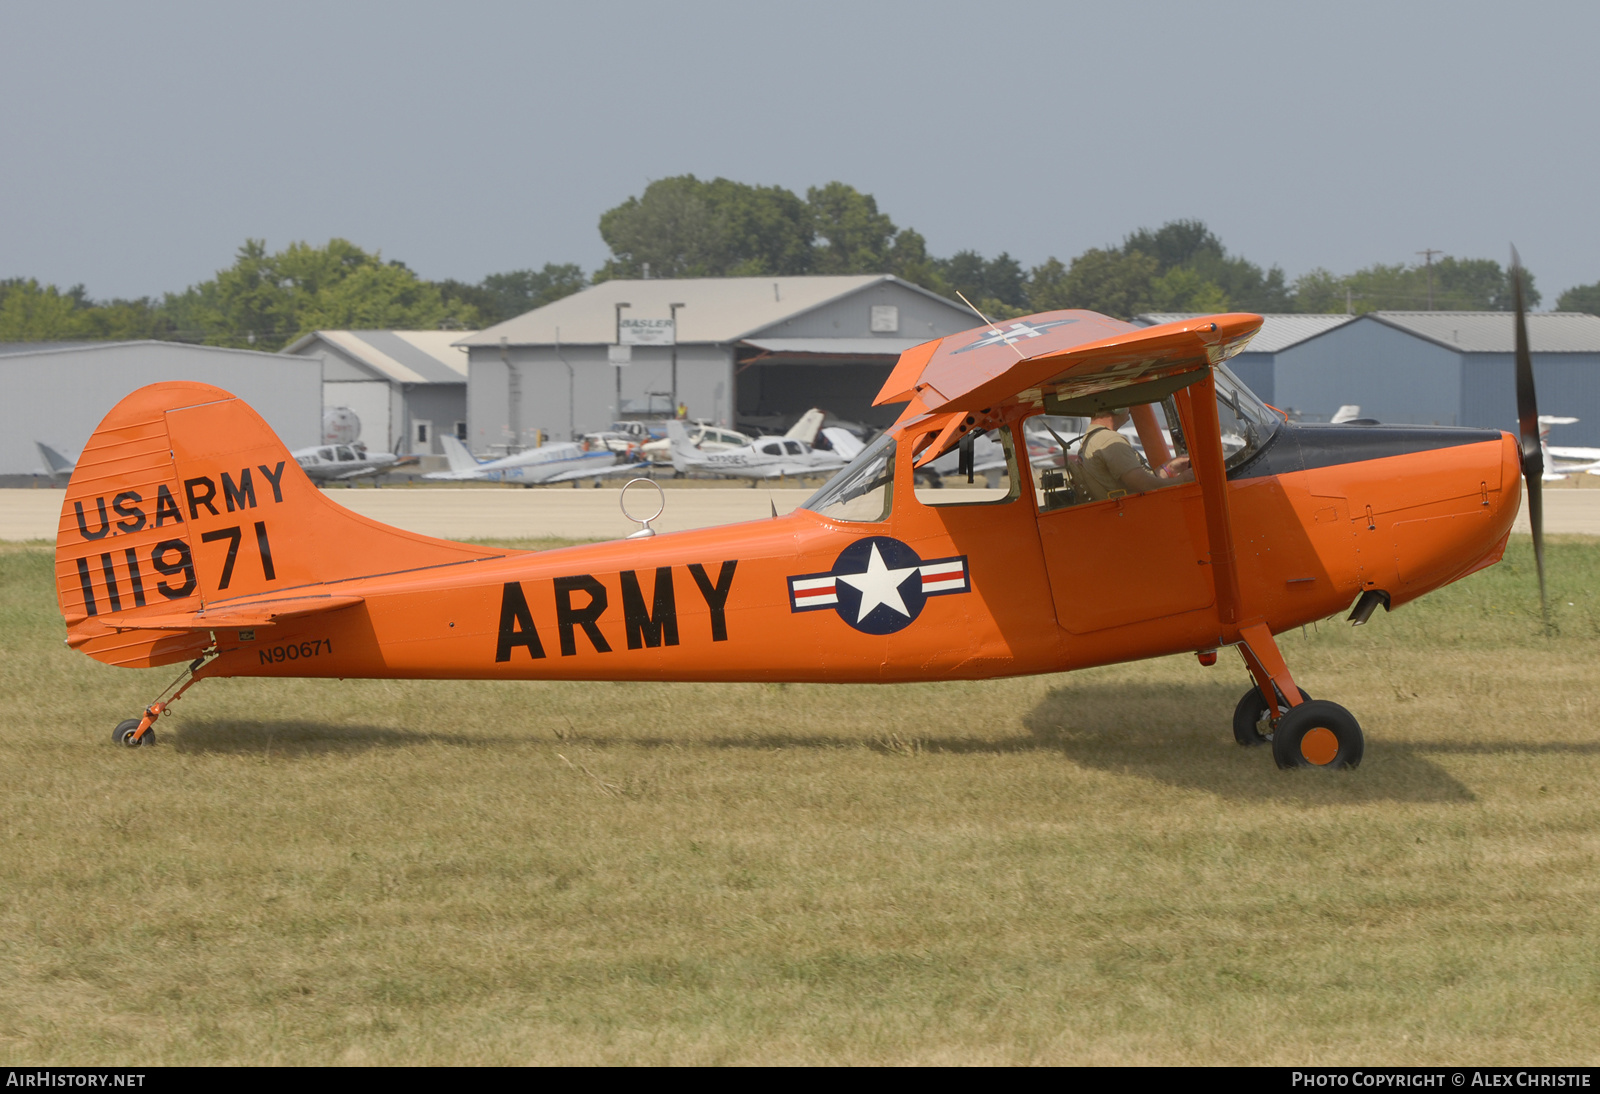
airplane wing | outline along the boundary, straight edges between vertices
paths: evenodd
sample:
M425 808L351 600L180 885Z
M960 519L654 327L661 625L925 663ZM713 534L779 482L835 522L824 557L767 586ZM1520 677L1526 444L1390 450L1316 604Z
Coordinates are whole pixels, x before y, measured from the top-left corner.
M1564 446L1546 446L1552 457L1559 459L1577 461L1600 461L1600 448Z
M1169 381L1173 390L1184 385L1186 374L1197 373L1240 352L1263 323L1258 314L1230 313L1142 328L1087 311L1070 310L1042 313L948 336L905 351L873 404L909 402L901 422L937 412L950 418L939 439L924 452L923 462L935 458L951 445L969 415L1027 402L1048 413L1082 413L1091 404L1120 405L1159 395L1155 388ZM1121 393L1124 388L1144 387L1146 396Z
M219 627L260 627L312 615L332 612L362 603L364 598L358 595L336 595L302 596L228 604L212 605L195 612L176 613L136 614L106 619L107 623L117 630L159 630L163 631L210 630Z
M650 467L652 465L647 461L619 465L615 464L595 469L577 469L561 473L542 480L545 484L560 482L575 481L616 475Z

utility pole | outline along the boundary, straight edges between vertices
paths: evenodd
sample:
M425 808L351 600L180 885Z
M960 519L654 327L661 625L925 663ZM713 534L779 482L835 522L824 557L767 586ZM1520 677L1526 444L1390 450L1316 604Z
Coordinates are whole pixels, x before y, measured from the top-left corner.
M1428 311L1434 310L1433 286L1431 272L1432 256L1444 254L1441 251L1429 248L1415 253L1425 256L1427 275Z
M511 435L508 453L514 453L521 450L521 403L522 399L520 371L510 358L507 338L502 336L500 340L500 357L508 372L508 431Z
M615 365L616 379L616 390L613 420L620 420L622 403L621 383L622 367L619 359ZM615 303L616 329L616 343L620 349L622 344L621 337L621 311L626 308L631 308L631 303L625 302Z
M671 413L674 418L679 417L678 370L676 311L687 305L683 303L670 303L669 307L673 330L673 340L671 352Z

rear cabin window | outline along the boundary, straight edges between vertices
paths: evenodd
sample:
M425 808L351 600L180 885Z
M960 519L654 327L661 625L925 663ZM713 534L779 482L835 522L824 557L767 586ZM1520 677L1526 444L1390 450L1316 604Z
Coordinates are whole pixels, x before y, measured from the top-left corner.
M915 497L924 505L941 506L1007 503L1022 495L1012 433L1009 427L971 434L972 465L971 476L960 469L960 445L915 472Z

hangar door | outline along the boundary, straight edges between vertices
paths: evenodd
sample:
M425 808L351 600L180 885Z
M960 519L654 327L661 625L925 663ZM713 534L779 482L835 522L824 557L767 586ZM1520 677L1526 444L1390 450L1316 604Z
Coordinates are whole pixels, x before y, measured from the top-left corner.
M901 406L873 407L872 402L892 371L894 358L820 363L762 362L748 365L736 373L738 427L761 426L771 430L785 428L812 407L819 407L833 417L882 427L894 423Z

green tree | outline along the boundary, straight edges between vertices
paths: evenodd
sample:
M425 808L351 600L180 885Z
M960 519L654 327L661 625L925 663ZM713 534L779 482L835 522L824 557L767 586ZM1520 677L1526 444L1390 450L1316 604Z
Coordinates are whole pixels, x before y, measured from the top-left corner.
M1292 310L1292 298L1282 269L1275 267L1267 270L1241 257L1228 255L1220 239L1202 222L1197 220L1174 220L1155 230L1141 229L1126 237L1123 252L1144 254L1156 259L1163 278L1179 268L1196 276L1179 276L1170 286L1156 292L1156 306L1163 310L1198 311L1234 309L1261 312L1280 312ZM1204 288L1199 282L1208 283L1212 288ZM1170 307L1160 300L1172 300Z
M41 286L34 278L9 280L0 285L3 295L0 299L0 341L51 341L85 337L91 332L80 303L83 299L82 285L63 293L54 285Z
M647 263L652 277L682 277L778 275L808 272L812 261L812 231L809 211L795 194L779 186L751 186L720 178L705 182L688 175L653 181L640 197L633 197L601 215L599 230L613 255L595 278L642 277Z
M1293 293L1295 311L1343 313L1348 308L1358 314L1379 310L1511 310L1512 301L1509 271L1490 259L1457 259L1448 255L1429 267L1424 264L1375 264L1340 278L1319 267L1296 280ZM1541 300L1531 272L1524 271L1524 289L1528 308L1534 308Z
M1160 275L1159 260L1143 252L1093 248L1074 258L1069 268L1052 258L1031 272L1027 294L1029 306L1036 311L1076 308L1099 312L1117 318L1126 319L1152 308L1154 285Z
M540 270L526 269L488 275L476 286L452 280L437 283L446 307L471 307L477 312L480 323L488 327L538 308L581 290L589 283L579 265L548 263Z
M1565 291L1558 297L1556 310L1564 312L1582 312L1600 315L1600 282L1592 284L1576 286Z
M344 240L335 238L320 248L299 241L270 256L263 240L248 240L240 249L233 266L219 272L214 279L167 296L164 306L178 338L211 344L277 350L302 334L318 329L434 329L444 326L477 326L477 311L461 300L446 302L438 287L419 278L401 262L383 262L380 253L369 253Z
M996 316L1011 317L1026 313L1028 301L1027 282L1020 264L1006 252L988 261L976 251L959 251L941 264L944 279L952 292L959 291L992 318Z
M928 254L924 237L914 229L906 228L898 231L890 248L887 271L907 281L948 297L952 295L952 290L943 273L944 263Z
M897 230L891 219L879 211L874 196L860 192L845 183L834 181L822 187L808 188L807 200L816 237L821 241L816 250L812 271L819 274L850 274L888 272L890 254Z

